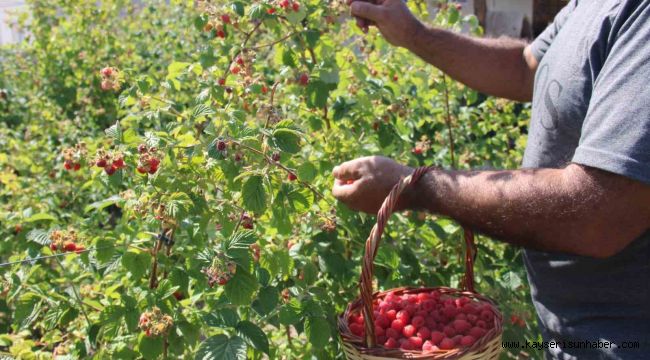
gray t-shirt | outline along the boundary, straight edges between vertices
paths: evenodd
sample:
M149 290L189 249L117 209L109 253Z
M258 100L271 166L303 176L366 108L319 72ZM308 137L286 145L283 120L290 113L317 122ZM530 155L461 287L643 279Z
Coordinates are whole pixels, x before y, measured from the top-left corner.
M554 22L532 44L533 53L540 63L536 74L532 116L523 166L527 168L560 168L571 162L605 170L650 184L650 1L614 0L572 0L557 16ZM618 254L608 259L595 259L564 254L526 250L524 254L534 304L538 313L545 341L558 341L560 348L546 350L549 358L568 359L650 359L650 230ZM612 341L619 346L634 346L637 341L640 349L614 348L586 348L584 341L595 342Z

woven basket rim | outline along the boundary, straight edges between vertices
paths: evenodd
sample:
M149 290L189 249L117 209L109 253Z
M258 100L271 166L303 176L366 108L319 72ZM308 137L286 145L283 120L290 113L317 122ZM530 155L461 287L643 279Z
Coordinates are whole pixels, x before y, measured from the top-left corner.
M353 346L359 353L369 355L400 359L429 359L457 357L481 351L485 346L496 338L502 337L502 325L503 319L496 302L488 297L475 292L466 291L449 287L440 286L438 287L401 287L373 293L373 299L384 296L389 293L395 293L396 295L409 294L415 294L423 292L440 291L441 295L458 296L467 296L489 305L494 313L494 326L486 332L486 334L475 342L472 346L464 348L457 348L449 350L429 351L410 351L399 349L386 349L382 345L372 348L365 347L365 339L352 333L349 328L347 320L350 314L361 309L362 305L362 300L359 296L352 302L348 306L344 312L338 316L338 329L342 341Z

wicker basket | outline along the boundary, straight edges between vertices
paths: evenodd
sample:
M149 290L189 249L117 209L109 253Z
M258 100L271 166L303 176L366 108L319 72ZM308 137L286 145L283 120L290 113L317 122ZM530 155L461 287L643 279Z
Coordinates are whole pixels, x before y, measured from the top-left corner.
M387 292L374 293L372 283L374 267L374 262L383 232L389 218L393 211L401 193L405 188L418 181L430 168L423 167L417 169L412 175L403 179L395 185L383 203L378 213L377 222L371 231L366 243L360 282L360 297L350 304L344 313L339 316L338 323L339 332L347 359L352 360L412 359L429 360L457 360L498 359L501 351L502 323L502 316L494 301L474 292L473 279L473 263L476 252L473 233L468 229L464 229L464 234L466 245L466 254L465 259L466 271L463 281L463 290L444 287L430 288L402 288L389 290L399 295L404 294L414 294L436 290L442 294L451 297L458 297L463 296L489 305L494 315L494 324L487 332L470 347L458 348L452 350L426 351L412 351L397 349L389 349L376 344L374 329L373 300L384 296ZM362 312L364 316L365 330L365 338L356 335L351 332L348 323L349 315Z

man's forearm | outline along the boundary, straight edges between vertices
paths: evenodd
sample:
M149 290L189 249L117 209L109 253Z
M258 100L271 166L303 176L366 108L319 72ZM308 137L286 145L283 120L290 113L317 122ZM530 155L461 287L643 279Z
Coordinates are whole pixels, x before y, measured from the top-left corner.
M486 94L521 101L530 101L532 97L534 71L533 67L537 64L530 64L533 60L527 60L523 53L527 43L518 40L503 38L498 39L476 38L442 29L426 27L422 25L406 48L443 71L456 80L461 82L468 86Z
M438 170L428 173L409 194L414 208L425 208L432 212L451 217L465 225L504 241L518 245L548 251L555 251L595 257L612 256L649 227L647 222L648 206L635 208L629 192L633 186L642 186L616 175L600 172L596 175L591 174L578 165L571 165L565 169L541 169L531 170L462 172Z

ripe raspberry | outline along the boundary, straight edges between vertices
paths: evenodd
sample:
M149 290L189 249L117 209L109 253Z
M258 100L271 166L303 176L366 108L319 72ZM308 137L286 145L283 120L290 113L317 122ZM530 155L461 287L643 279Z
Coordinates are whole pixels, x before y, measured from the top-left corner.
M104 158L97 160L95 165L98 167L102 168L106 166L107 164L107 163L106 159L102 159Z
M269 15L273 15L276 11L275 8L269 8L267 11L267 12Z
M287 0L282 0L279 4L280 7L284 9L287 9L289 6L289 1Z
M71 170L73 167L73 163L70 161L66 160L64 163L64 168L67 170Z
M488 327L488 326L485 321L481 320L477 320L475 326L480 328L487 329Z
M224 86L226 84L226 80L224 78L220 78L218 81L218 83L220 86Z
M227 147L227 146L226 142L222 140L218 140L216 144L216 147L218 151L225 151Z
M395 320L396 318L397 311L393 309L392 309L386 312L386 314L387 318L391 321Z
M450 350L455 348L456 344L455 344L454 340L453 340L449 338L444 338L440 343L439 345L440 349L446 350Z
M430 338L433 344L435 345L439 345L441 341L445 338L445 334L439 331L433 331L430 336Z
M74 171L78 171L81 167L81 164L79 163L74 163L73 168Z
M425 324L425 320L424 317L420 316L416 316L411 320L411 324L417 328L418 328L424 325Z
M413 349L418 350L416 349L421 349L423 344L423 339L419 337L415 336L409 337L409 341L412 346Z
M155 174L157 172L158 168L157 164L156 166L154 166L152 165L149 170L148 173L151 174Z
M216 34L218 36L216 37L222 38L222 39L226 37L226 35L224 31L222 30L218 30Z
M299 84L303 86L304 86L308 85L309 81L309 77L308 74L304 73L302 73L299 78Z
M275 152L271 155L271 159L276 162L280 161L280 153L276 152Z
M398 319L396 319L391 322L391 328L399 332L402 332L403 328L404 328L405 324L402 320Z
M243 58L239 56L236 59L236 63L241 66L244 66L244 62L245 63Z
M139 166L138 165L137 170L140 174L145 174L149 171L147 169L141 166Z
M400 320L405 324L409 323L410 321L410 316L409 312L404 310L400 310L396 315L396 318Z
M382 328L386 328L390 326L390 321L387 317L383 315L378 315L380 316L375 317L375 323L377 326L381 326Z
M400 349L405 350L414 350L414 348L410 341L407 339L400 339Z
M478 339L484 336L486 332L486 330L478 327L474 327L469 331L469 335L475 337L473 338Z
M268 92L268 89L266 85L262 85L261 90L262 93L265 94Z
M300 8L300 4L296 2L295 1L292 5L292 8L294 12L298 12Z
M49 247L51 251L56 251L57 249L57 245L54 243L50 243Z
M139 144L137 149L140 154L146 153L148 150L147 145L145 144Z
M358 336L363 336L364 332L365 332L364 329L363 325L357 324L358 323L353 323L349 325L350 331L354 334Z
M119 157L121 158L118 158L112 162L112 166L113 166L118 169L120 169L124 167L125 165L123 158Z
M112 165L104 167L104 170L108 176L113 175L117 170L118 169L114 166Z
M390 338L397 339L398 339L401 337L401 333L391 327L390 327L385 330L385 335Z
M430 339L431 334L430 330L426 327L423 326L423 327L418 328L418 329L415 335L423 339Z
M463 346L469 346L473 345L476 340L473 336L469 335L465 336L463 336L460 341L460 345Z
M241 69L241 68L237 66L233 66L232 68L231 66L231 72L236 75L240 73Z
M464 320L454 320L452 324L457 333L464 333L470 330L472 326L471 325L468 321Z
M176 299L177 300L179 301L183 299L184 297L183 293L181 291L177 291L173 293L173 295Z
M384 348L385 347L389 349L394 349L398 347L398 343L396 339L391 337L389 337L384 344Z
M421 148L420 147L416 147L412 149L412 152L416 155L421 155L423 152Z
M75 252L78 254L84 251L85 249L86 248L82 245L77 245L76 248Z
M225 14L221 16L221 20L225 23L228 24L232 23L231 22L229 15Z
M483 310L480 314L480 319L488 323L492 322L494 318L494 316L492 312L488 310Z
M64 251L69 252L75 251L77 249L76 245L72 242L66 242L63 247Z
M410 324L403 327L402 332L403 335L408 338L412 337L416 332L416 327Z
M294 181L298 178L297 177L294 173L289 173L288 176L288 180L290 181Z

